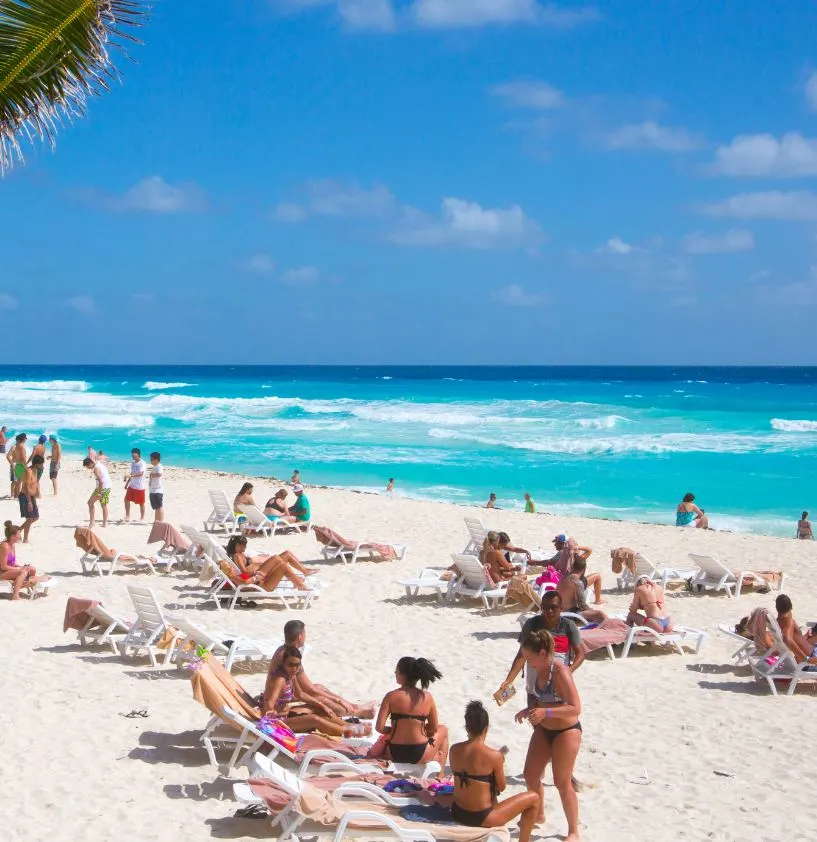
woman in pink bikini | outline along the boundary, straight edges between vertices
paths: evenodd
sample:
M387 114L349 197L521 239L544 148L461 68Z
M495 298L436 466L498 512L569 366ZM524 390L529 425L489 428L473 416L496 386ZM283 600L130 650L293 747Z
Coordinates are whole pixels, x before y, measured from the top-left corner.
M29 565L18 566L16 558L15 546L20 540L20 527L13 525L11 521L5 521L5 539L0 545L0 580L9 581L13 583L12 601L20 599L20 592L23 587L30 588L40 582L49 580L50 576L37 576L36 568Z

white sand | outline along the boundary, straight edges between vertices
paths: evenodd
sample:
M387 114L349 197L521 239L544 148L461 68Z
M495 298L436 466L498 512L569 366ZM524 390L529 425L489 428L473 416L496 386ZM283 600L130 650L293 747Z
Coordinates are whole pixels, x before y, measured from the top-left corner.
M198 739L208 713L193 700L186 671L156 672L107 652L79 649L73 632L61 633L66 596L100 597L111 609L132 616L125 585L133 581L153 587L169 609L186 608L202 624L260 637L279 637L285 620L300 616L309 623L309 676L356 700L380 699L393 685L393 666L400 655L423 655L435 661L445 678L432 687L441 716L455 740L463 738L462 715L467 700L482 698L492 715L491 743L510 746L507 771L517 789L530 730L511 721L521 695L500 711L490 699L516 653L517 609L486 615L477 604L438 605L431 596L409 603L394 580L428 565L442 566L465 545L464 507L317 489L309 490L315 523L331 525L348 537L408 543L410 550L404 562L324 565L325 592L308 613L272 608L223 612L197 606L191 574L82 576L72 528L84 522L92 480L80 466L65 466L60 497L54 500L45 479L41 519L17 557L57 577L60 589L37 601L1 599L4 663L0 839L186 840L261 838L272 836L266 821L234 820L231 785L209 766ZM592 842L695 840L805 840L817 837L814 786L815 691L806 686L792 698L774 698L744 670L730 667L731 644L716 632L718 622L733 622L757 605L773 606L774 595L745 594L740 600L683 594L668 597L675 620L712 633L699 657L638 650L627 661L592 660L576 676L583 703L584 740L576 774L587 786L580 798L583 839ZM736 534L703 533L656 526L470 509L523 546L547 549L555 532L566 531L594 549L590 571L603 570L605 590L615 587L608 550L627 544L660 563L686 566L687 551L707 551L743 568L784 567L798 620L817 619L816 544ZM171 468L166 471L167 520L199 525L208 512L207 488L220 486L233 497L240 478ZM149 525L111 525L101 535L111 547L143 551ZM313 536L252 541L252 551L290 547L304 560L318 556ZM534 838L561 839L567 830L555 789L546 789L548 821ZM122 518L121 468L114 470L113 518ZM19 522L17 501L0 502L0 518ZM263 671L239 675L250 691L262 687ZM627 597L613 593L606 596L609 611L626 609ZM255 498L264 502L274 485L258 480ZM149 719L122 718L130 709L148 709Z

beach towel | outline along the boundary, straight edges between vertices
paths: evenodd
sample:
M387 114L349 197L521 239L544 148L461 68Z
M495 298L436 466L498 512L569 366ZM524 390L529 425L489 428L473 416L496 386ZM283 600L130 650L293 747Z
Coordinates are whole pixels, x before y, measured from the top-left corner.
M507 590L508 597L514 599L526 608L532 605L541 610L541 597L524 576L519 575L511 578L508 583Z
M588 653L603 648L609 645L616 645L625 643L631 628L623 620L613 619L606 619L595 628L580 631L581 641Z
M70 629L79 630L84 629L90 618L87 612L101 603L101 601L74 597L67 598L63 629L64 633Z
M635 576L636 570L636 564L635 559L637 555L635 551L627 547L620 547L611 550L612 568L612 572L618 574L626 567L633 576Z
M85 552L92 553L106 557L112 557L115 553L107 547L104 543L90 528L84 527L76 527L74 534L74 539L77 546Z
M170 524L165 522L154 522L146 543L151 544L160 541L164 542L164 547L171 548L177 551L185 551L190 547L190 542Z
M767 609L761 607L753 609L749 616L745 629L748 636L754 643L758 652L764 652L771 647L772 641L768 633L769 614Z
M558 552L558 558L554 560L553 565L557 572L562 576L568 575L572 572L575 556L578 546L574 538L568 538L564 545Z
M348 550L353 550L358 546L357 543L345 538L331 528L314 525L312 526L316 539L323 545L329 547L341 547ZM374 550L377 554L388 560L393 560L397 558L397 553L394 547L389 544L381 544L370 542L360 543L360 547Z

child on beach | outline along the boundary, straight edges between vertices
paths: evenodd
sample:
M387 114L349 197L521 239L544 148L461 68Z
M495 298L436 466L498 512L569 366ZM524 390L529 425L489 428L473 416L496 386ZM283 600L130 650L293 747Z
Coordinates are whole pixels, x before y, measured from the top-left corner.
M161 456L159 452L152 452L150 455L151 466L149 474L149 501L154 514L154 522L164 522L163 499L164 492L163 485L163 467L161 464Z

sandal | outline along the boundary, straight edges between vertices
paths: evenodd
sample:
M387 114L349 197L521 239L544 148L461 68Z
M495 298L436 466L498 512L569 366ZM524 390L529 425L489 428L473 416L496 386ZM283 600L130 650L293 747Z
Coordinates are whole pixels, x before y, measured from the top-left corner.
M238 810L234 813L234 818L261 819L265 819L269 817L270 813L264 805L258 804L253 804Z

